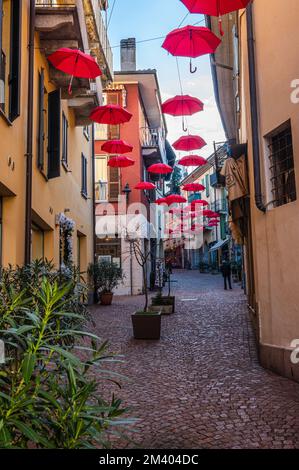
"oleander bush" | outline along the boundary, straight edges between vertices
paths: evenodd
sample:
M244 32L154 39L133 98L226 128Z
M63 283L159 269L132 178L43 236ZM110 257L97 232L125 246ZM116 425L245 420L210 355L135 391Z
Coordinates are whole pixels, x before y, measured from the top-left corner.
M85 309L81 306L77 305L82 294L83 285L78 287L73 278L63 279L56 273L52 273L50 264L42 274L40 268L46 268L44 264L21 268L4 270L0 283L0 337L5 343L5 363L0 365L0 448L64 448L73 449L80 448L109 447L110 433L120 432L130 422L122 417L125 412L120 401L112 395L109 401L102 398L99 389L101 382L108 380L115 382L120 378L107 369L107 363L121 360L107 353L107 342L103 343L98 337L87 331Z

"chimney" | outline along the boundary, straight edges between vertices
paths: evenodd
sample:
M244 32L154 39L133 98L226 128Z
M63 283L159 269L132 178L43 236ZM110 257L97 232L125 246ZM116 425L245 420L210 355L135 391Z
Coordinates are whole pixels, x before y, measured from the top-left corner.
M120 47L121 51L121 71L128 72L132 71L136 71L136 39L134 38L130 38L122 40L121 41Z

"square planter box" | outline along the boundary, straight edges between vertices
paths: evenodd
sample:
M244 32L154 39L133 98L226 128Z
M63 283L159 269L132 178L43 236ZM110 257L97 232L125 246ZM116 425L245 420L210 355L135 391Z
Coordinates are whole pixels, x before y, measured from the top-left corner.
M157 312L150 312L147 314L134 313L131 317L132 317L133 331L135 340L136 339L151 340L155 340L160 339L161 327L161 311Z
M151 308L154 311L162 311L160 312L164 315L169 315L175 312L175 298L174 296L168 297L164 296L162 297L161 298L161 303L160 305L152 303Z

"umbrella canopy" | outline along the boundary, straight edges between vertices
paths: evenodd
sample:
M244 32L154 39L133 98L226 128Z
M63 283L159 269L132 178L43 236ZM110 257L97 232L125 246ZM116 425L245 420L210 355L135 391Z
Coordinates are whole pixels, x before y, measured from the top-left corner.
M190 135L186 135L179 138L173 145L173 147L177 150L183 151L187 151L187 152L203 148L206 144L207 145L205 141L199 136Z
M133 150L133 146L122 140L111 140L104 143L101 148L102 151L112 154L123 154L131 152Z
M162 47L168 51L171 54L175 56L186 57L190 57L190 72L193 73L197 70L192 70L192 64L191 59L207 54L211 54L215 52L221 41L210 29L203 27L188 25L184 27L176 29L169 33L163 43Z
M180 159L178 162L179 165L188 167L193 166L202 166L206 164L207 162L208 161L204 158L197 155L189 155L191 156L186 156Z
M61 48L55 52L49 55L48 58L49 62L57 69L72 76L69 85L69 94L71 94L72 90L73 77L93 79L103 74L95 59L89 55L84 53L77 49Z
M108 164L109 167L118 168L124 168L132 166L135 164L134 160L131 159L131 158L124 156L116 156L118 157L113 157L109 159Z
M220 16L240 9L246 8L250 1L251 0L180 0L188 9L190 13L204 14L206 15L219 17L220 21L220 32L222 36L223 34Z
M210 204L207 201L199 199L195 199L197 200L193 200L191 203L191 207L195 208L194 207L194 206L199 205L203 206L201 207L207 206Z
M173 98L169 99L162 104L162 112L174 116L190 116L198 112L203 111L204 105L198 98L192 97L188 95L178 95Z
M214 217L214 212L210 210L203 210L203 216L210 218Z
M166 164L160 163L156 164L153 164L146 170L150 173L163 175L165 174L169 174L173 172L173 168L170 166Z
M185 185L184 185L182 189L185 191L190 192L204 191L206 189L204 185L197 183L190 183Z
M110 105L101 106L97 107L91 112L90 117L91 120L97 123L104 124L116 125L128 122L132 118L132 114L127 111L119 105L109 104Z
M166 197L166 200L169 205L176 203L185 203L187 202L186 198L185 198L181 196L176 194L173 194Z
M208 227L216 227L220 224L218 222L209 222Z
M148 182L141 182L137 184L134 189L141 190L152 190L156 188L155 184Z
M156 200L155 203L158 205L167 204L166 198L160 198Z

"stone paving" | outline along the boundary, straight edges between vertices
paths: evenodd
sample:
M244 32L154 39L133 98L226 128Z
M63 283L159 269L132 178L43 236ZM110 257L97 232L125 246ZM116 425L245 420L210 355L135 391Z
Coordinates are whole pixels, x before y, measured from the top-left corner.
M139 419L129 436L134 441L126 442L120 439L113 441L113 448L136 447L155 449L248 448L299 448L299 384L280 377L264 369L258 364L254 337L248 315L245 297L239 286L235 285L233 291L224 291L222 278L191 271L175 271L173 287L177 301L176 314L162 317L162 336L160 341L137 341L132 338L131 314L143 304L143 297L127 297L115 298L112 307L93 307L92 314L96 333L104 339L110 339L111 350L124 355L124 363L115 365L113 370L127 376L129 380L122 382L122 389L108 385L130 410L129 415Z

